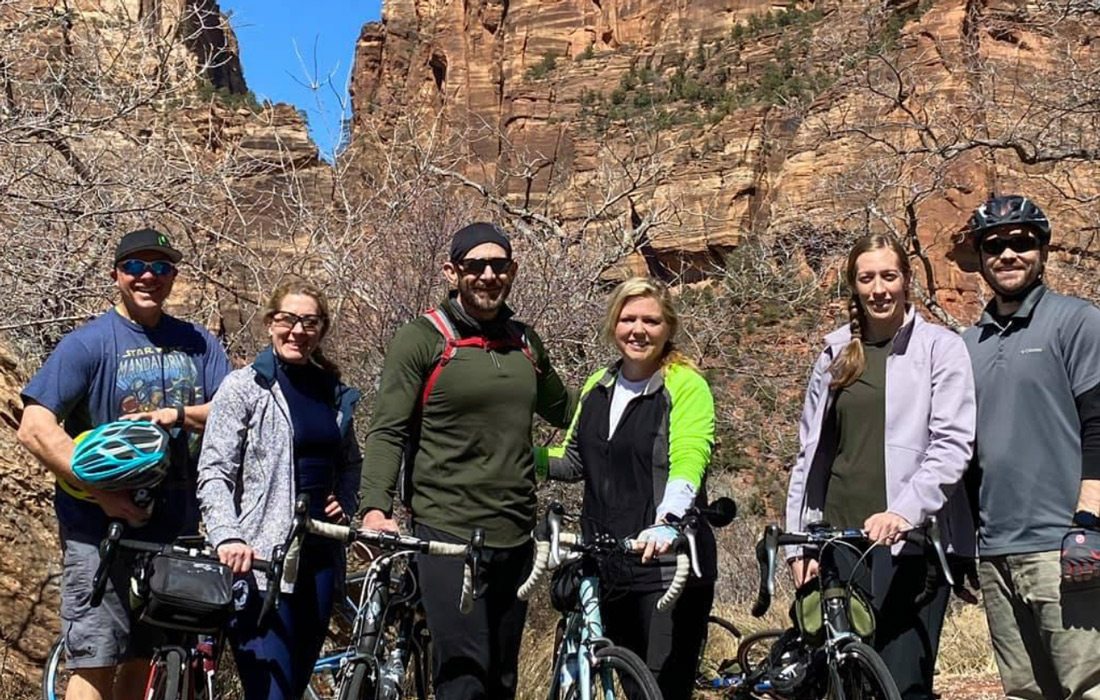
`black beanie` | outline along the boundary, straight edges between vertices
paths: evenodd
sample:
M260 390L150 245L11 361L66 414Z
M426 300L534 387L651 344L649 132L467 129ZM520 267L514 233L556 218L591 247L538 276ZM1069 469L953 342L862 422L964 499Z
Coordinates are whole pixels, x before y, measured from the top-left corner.
M502 247L510 259L512 252L511 244L506 234L495 224L484 222L477 222L462 228L453 235L450 251L450 261L455 262L462 260L470 250L484 243L493 243Z

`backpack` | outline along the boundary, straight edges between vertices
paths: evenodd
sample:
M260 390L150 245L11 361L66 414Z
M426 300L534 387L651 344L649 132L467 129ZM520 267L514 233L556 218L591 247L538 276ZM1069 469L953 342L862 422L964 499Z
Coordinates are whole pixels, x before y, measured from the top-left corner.
M429 309L423 315L443 338L444 344L440 355L434 362L423 383L419 401L410 422L409 436L399 475L399 497L402 504L411 512L412 484L412 464L419 440L421 419L432 390L440 375L450 361L456 356L459 349L465 347L481 348L487 351L504 350L521 350L538 373L539 369L526 337L522 324L510 320L506 322L509 333L504 338L492 339L482 336L460 337L449 317L440 309Z

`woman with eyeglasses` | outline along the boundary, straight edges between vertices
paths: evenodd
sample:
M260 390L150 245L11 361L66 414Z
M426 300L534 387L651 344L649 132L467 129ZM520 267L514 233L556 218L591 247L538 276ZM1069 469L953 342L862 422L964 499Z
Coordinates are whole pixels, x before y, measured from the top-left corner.
M903 698L932 700L932 676L950 589L942 581L931 598L918 607L914 602L926 583L926 565L920 549L903 541L904 533L937 515L948 552L973 559L975 552L975 527L965 490L960 484L972 453L976 416L974 384L969 356L960 336L946 328L926 322L908 300L912 270L905 249L891 236L875 234L857 239L847 258L846 277L850 291L849 324L825 336L825 347L812 368L800 425L800 451L791 472L787 504L787 530L800 531L813 522L824 521L835 527L864 529L870 541L881 544L866 556L869 568L855 568L855 558L841 548L834 549L839 564L868 595L877 616L873 644L892 674ZM816 576L818 561L804 558L798 548L787 552L796 586L801 589Z
M345 523L356 510L361 458L351 419L360 392L341 383L338 368L324 356L320 346L330 326L327 301L319 287L297 280L280 286L270 297L264 317L271 343L251 364L230 374L221 386L211 410L199 464L198 493L209 540L215 545L220 560L239 575L234 596L245 596L245 604L235 615L228 634L247 700L299 699L303 694L324 639L337 590L343 585L344 559L340 544L330 540L310 540L303 546L296 584L283 583L276 620L257 630L257 620L267 583L261 573L249 571L253 557L267 557L286 535L297 495L309 494L312 517Z
M617 539L634 538L645 544L642 559L611 564L600 572L602 618L607 638L634 651L651 669L665 699L690 698L714 594L717 555L713 532L704 524L697 536L698 556L703 578L693 578L671 611L657 612L655 608L674 572L675 562L667 554L679 532L668 525L697 503L706 505L705 476L714 443L714 404L709 385L692 361L674 345L680 319L668 288L660 281L636 276L620 284L610 295L604 325L604 337L618 350L619 360L591 375L585 383L563 447L536 451L537 469L552 480L583 481L582 527L587 537L606 533Z

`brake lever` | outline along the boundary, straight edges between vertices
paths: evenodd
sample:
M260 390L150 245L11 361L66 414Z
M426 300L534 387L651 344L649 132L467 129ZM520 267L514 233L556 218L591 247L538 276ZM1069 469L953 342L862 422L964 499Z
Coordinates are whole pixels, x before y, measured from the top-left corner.
M112 520L109 525L106 537L101 541L99 549L100 561L93 579L92 590L89 596L89 606L98 607L102 601L105 593L106 584L109 577L109 570L117 554L118 543L122 536L124 527L120 520Z
M751 612L754 617L762 617L770 607L774 591L775 564L778 550L779 528L775 525L767 525L763 536L756 545L756 555L759 567L760 579L757 599L752 608Z
M956 583L947 559L945 550L943 545L937 516L932 516L929 523L928 530L928 539L935 553L944 574L945 579L950 587L955 587Z
M560 548L560 539L562 520L564 513L564 507L559 503L555 502L550 504L547 514L547 521L549 528L550 548L550 569L556 569L562 562Z
M696 578L702 579L702 574L699 563L696 536L698 528L698 523L697 516L690 516L686 518L682 527L682 533L687 541L692 571Z

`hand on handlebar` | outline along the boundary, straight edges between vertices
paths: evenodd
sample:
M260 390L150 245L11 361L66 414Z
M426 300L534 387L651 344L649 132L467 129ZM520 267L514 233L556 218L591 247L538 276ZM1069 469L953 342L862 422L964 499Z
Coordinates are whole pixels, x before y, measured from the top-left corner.
M217 550L218 559L223 564L231 568L234 574L246 574L251 570L253 558L258 558L255 550L244 542L238 541L229 541L218 545Z
M661 523L650 527L642 531L634 541L634 551L642 551L641 562L646 563L655 557L667 553L671 549L679 535L677 529L669 525Z
M395 533L400 533L398 523L393 519L387 517L383 511L377 509L367 510L362 519L362 528L371 530L382 531L387 531Z
M905 532L914 528L904 517L888 511L874 514L868 517L863 524L863 529L866 533L869 540L875 543L887 545L893 545L902 539Z
M799 588L818 575L818 561L814 559L805 559L801 557L797 557L790 562L792 576L795 588Z

